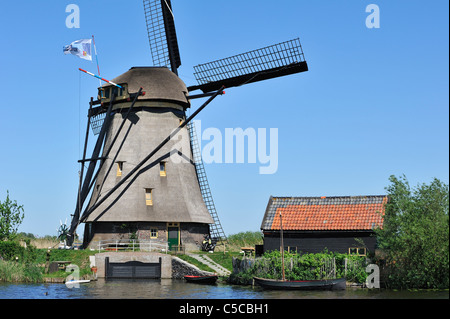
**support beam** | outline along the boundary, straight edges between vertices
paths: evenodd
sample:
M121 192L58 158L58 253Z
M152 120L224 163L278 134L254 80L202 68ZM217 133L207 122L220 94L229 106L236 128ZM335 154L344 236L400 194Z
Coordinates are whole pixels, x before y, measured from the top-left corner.
M97 162L91 161L89 165L83 185L80 189L75 211L71 224L69 231L69 237L68 241L70 246L73 242L76 229L79 224L79 217L81 209L87 197L89 190L89 185L91 181ZM114 96L113 94L106 116L105 121L103 125L100 133L97 140L93 153L92 158L97 158L99 155L103 144L107 129L109 126L111 119L112 106L114 102Z
M109 155L113 147L116 142L118 137L122 130L139 96L141 95L143 89L142 86L136 95L135 95L134 99L127 112L121 123L121 124L114 137L109 147L105 152L99 167L98 172L101 170L105 162L105 160ZM115 154L114 158L109 167L102 184L99 189L102 189L104 183L109 175L109 173L112 168L120 150L120 147L117 153L118 154ZM96 202L99 199L97 198Z

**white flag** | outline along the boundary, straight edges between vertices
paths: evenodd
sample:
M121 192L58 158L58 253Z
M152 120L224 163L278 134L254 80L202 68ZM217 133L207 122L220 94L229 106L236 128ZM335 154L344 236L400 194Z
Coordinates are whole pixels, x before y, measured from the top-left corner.
M92 61L92 39L83 39L71 43L70 45L64 47L63 51L65 55L70 54L71 54L79 57L86 60Z

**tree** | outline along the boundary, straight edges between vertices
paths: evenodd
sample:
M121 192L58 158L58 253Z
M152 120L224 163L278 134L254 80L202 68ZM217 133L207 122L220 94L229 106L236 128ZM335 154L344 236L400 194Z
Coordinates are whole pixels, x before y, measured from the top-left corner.
M448 288L449 284L449 186L435 178L429 185L419 185L412 190L405 176L398 178L391 175L390 180L391 184L386 188L389 198L385 211L383 229L377 229L378 246L384 251L389 270L388 283L392 288Z
M22 222L24 217L24 213L23 205L18 205L16 201L11 201L9 197L9 192L8 190L6 200L2 203L0 200L0 241L7 240L13 240L17 232L19 226Z

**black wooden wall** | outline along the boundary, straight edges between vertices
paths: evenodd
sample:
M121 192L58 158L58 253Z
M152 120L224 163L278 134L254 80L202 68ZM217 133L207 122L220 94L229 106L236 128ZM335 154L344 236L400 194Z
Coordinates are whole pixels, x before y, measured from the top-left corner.
M372 232L314 232L304 233L298 232L294 233L284 232L284 242L285 250L297 250L297 252L308 253L318 253L323 252L325 248L329 251L341 253L349 253L349 248L361 247L365 247L368 253L375 251L376 245L376 238ZM264 251L279 250L281 245L279 232L275 233L264 233Z

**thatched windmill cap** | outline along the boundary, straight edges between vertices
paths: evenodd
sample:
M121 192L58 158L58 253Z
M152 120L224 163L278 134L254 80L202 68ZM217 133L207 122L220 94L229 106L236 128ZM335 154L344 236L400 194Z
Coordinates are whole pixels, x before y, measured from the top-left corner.
M148 100L173 102L184 107L189 107L188 94L188 89L182 80L175 74L165 67L133 67L128 71L112 80L112 82L119 84L127 84L129 93L137 93L141 87L146 94L139 97L139 100ZM110 87L110 84L106 84L101 87Z

